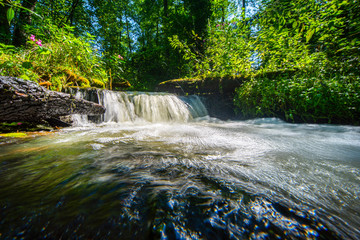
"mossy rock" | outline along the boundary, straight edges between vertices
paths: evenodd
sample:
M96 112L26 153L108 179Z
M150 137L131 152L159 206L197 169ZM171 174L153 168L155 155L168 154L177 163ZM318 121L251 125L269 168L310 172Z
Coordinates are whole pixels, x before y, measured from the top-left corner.
M46 122L37 123L23 122L9 122L11 123L6 122L2 122L1 124L0 122L0 133L4 133L2 134L8 133L27 132L46 131L50 131L55 130Z
M0 134L0 145L17 144L25 142L34 138L51 134L55 133L53 132L45 132L41 131L39 132L17 132Z
M0 137L15 138L24 138L28 136L26 133L21 132L17 132L15 133L6 133L0 134Z
M181 95L194 94L201 95L216 94L233 95L236 88L240 86L240 85L250 77L238 76L226 76L224 77L208 77L201 79L197 78L191 79L178 79L170 80L160 83L157 88L157 91L169 92Z
M100 88L104 89L105 87L105 83L102 81L98 79L92 79L91 82L91 84L93 87Z
M124 90L129 88L132 87L132 86L129 81L123 78L117 78L113 80L111 86L112 84L112 89L117 90Z

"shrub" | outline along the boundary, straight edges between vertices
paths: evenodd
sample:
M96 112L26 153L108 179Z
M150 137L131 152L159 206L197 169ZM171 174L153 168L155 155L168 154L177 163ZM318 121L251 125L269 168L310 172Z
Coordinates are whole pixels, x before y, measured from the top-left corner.
M297 76L291 78L282 78L274 80L264 77L255 77L236 90L235 104L244 118L261 117L278 117L288 121L297 122L330 123L346 123L360 125L360 77L349 77L338 76L331 79L321 79L313 77Z
M50 24L45 24L42 28L28 28L29 35L29 39L27 47L22 49L11 46L0 44L0 74L17 77L41 83L54 90L60 91L70 86L75 86L90 87L91 85L104 87L108 79L104 64L100 56L97 52L91 45L95 37L89 34L82 37L76 37L73 33L73 28L67 26L62 29ZM95 81L90 79L97 79Z

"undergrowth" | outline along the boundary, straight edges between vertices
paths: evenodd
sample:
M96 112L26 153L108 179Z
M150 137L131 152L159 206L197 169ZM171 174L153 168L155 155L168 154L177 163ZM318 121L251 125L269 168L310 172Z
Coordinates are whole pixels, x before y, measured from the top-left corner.
M30 28L26 31L29 32L29 40L25 48L17 48L11 45L0 44L0 75L17 77L36 82L52 90L61 91L70 86L87 87L94 87L105 88L108 81L108 77L105 65L102 60L99 53L93 48L92 43L95 37L89 34L81 37L76 37L73 33L73 28L69 27L59 28L49 24L45 28Z
M329 79L294 75L293 77L287 78L285 77L272 79L265 77L257 76L246 82L239 88L236 91L234 102L237 107L239 112L244 118L263 117L278 117L290 122L332 123L360 125L360 77L352 75L346 76L335 76Z

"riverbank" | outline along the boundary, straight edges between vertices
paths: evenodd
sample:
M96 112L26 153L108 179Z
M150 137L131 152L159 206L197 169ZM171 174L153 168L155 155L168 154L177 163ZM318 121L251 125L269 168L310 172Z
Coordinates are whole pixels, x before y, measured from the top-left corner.
M73 95L55 91L51 91L41 86L37 83L13 77L4 76L0 76L0 133L7 133L6 136L15 137L21 137L24 135L16 133L23 132L33 132L52 131L62 127L67 127L71 125L60 120L60 117L75 114L100 115L105 112L105 108L99 104L74 97Z
M304 77L304 73L293 71L280 71L260 75L235 77L212 77L193 79L178 79L166 81L159 84L156 91L173 93L180 96L197 95L204 104L210 116L223 120L243 120L255 118L272 117L279 118L285 121L295 123L324 123L354 125L359 125L360 113L360 89L359 78L353 77L325 80ZM0 133L32 132L37 131L49 131L56 130L60 122L51 124L54 119L40 122L38 118L33 118L37 122L15 121L5 122L0 125ZM24 93L16 91L10 96L9 91L5 89L8 96L24 97L27 102L30 98ZM97 98L86 97L87 100L98 103L98 96L96 88L95 93L89 94ZM82 111L78 106L75 111Z
M360 125L360 77L352 76L339 76L323 78L306 77L306 73L294 71L280 71L250 76L228 77L209 77L201 79L178 79L166 81L159 84L157 90L184 95L195 94L203 97L205 105L209 110L210 115L224 119L246 119L268 117L275 117L291 123L322 123L356 125Z

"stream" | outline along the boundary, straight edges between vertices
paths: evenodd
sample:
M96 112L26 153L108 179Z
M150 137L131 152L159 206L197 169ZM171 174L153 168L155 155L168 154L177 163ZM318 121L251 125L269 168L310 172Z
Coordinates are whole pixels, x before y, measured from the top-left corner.
M95 119L87 116L74 116L74 126L48 135L24 140L16 143L0 144L0 239L360 239L360 127L332 125L302 124L290 124L274 118L258 119L243 121L222 121L208 116L206 109L197 96L179 97L168 94L127 93L103 91L97 93L98 101L107 108L105 115ZM77 97L87 97L82 93L78 92Z

